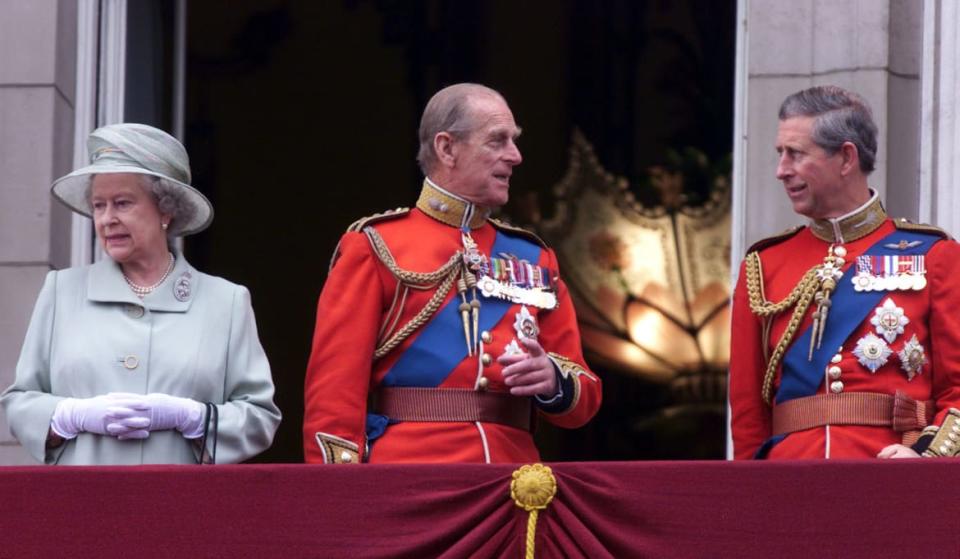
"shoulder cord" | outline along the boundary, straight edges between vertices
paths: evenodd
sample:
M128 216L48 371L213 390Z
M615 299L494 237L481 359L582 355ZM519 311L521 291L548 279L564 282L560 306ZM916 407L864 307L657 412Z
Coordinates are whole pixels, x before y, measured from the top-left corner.
M768 302L763 293L763 282L760 259L758 252L751 252L746 257L747 287L751 312L760 317L769 318L786 310L795 304L793 311L787 326L768 361L762 387L762 396L767 405L772 405L772 388L774 376L787 347L793 339L805 314L819 287L817 272L820 266L816 265L806 272L787 297L776 303Z
M373 228L367 227L363 229L376 255L398 281L406 287L424 289L440 284L426 305L407 323L383 342L379 344L374 353L374 359L380 359L394 349L435 314L451 289L462 266L462 251L456 251L445 264L433 272L425 273L408 271L399 267L382 238ZM392 306L387 315L392 314Z

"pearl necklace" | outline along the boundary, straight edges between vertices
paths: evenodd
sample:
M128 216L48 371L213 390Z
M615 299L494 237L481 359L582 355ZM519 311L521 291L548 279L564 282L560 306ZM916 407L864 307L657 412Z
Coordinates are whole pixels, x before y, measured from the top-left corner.
M172 271L174 267L175 259L172 253L169 253L170 259L167 269L157 282L149 286L142 286L135 283L125 274L122 274L125 280L131 289L139 298L143 299L145 296L153 291L163 283Z

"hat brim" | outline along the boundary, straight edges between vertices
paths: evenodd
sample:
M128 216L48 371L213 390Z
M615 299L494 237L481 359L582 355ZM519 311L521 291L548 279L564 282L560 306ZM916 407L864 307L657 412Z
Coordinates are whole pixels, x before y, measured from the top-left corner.
M93 174L130 173L158 177L179 188L184 201L194 208L192 217L188 222L175 218L168 233L175 236L184 236L200 232L208 227L213 219L213 207L209 200L200 192L191 186L165 175L148 170L141 167L121 165L88 165L58 179L52 185L51 192L54 197L72 210L82 215L92 218L92 210L87 196Z

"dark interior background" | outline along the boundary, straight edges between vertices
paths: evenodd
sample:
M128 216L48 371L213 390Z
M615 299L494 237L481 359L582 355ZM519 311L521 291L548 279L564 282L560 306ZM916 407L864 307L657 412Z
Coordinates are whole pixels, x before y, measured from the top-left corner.
M415 162L418 117L430 95L443 86L460 81L481 82L503 92L524 132L520 145L525 161L515 172L507 215L532 202L547 216L551 211L551 188L565 173L570 135L578 127L594 145L602 163L610 172L627 177L639 199L656 204L658 196L645 180L649 166L665 163L671 151L693 146L717 161L728 156L732 146L735 0L667 0L447 1L435 0L219 1L188 2L186 144L191 157L195 185L211 199L217 213L211 229L185 240L185 252L196 267L250 287L261 338L271 362L284 420L273 446L256 461L301 462L302 385L312 337L315 307L334 247L345 228L359 216L414 203L422 180ZM600 370L605 382L604 408L588 428L567 432L544 428L537 434L546 460L587 460L722 457L724 426L718 420L694 427L708 444L690 447L672 426L639 435L635 426L666 400L663 389L631 376ZM170 2L164 1L151 29L159 34L170 27ZM690 184L687 195L694 203L705 194L700 185ZM162 123L170 116L154 107L153 121ZM138 87L155 87L146 79Z

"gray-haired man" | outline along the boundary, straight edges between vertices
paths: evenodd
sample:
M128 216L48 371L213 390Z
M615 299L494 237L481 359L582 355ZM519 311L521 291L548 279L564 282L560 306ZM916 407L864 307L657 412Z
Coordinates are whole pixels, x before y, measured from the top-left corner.
M957 455L960 420L960 325L956 309L960 306L960 246L939 229L889 218L868 181L877 153L877 129L868 106L861 96L834 86L817 86L787 97L780 108L776 150L779 155L777 174L796 212L810 219L809 224L754 244L744 259L734 296L730 380L734 453L737 458L883 458Z

